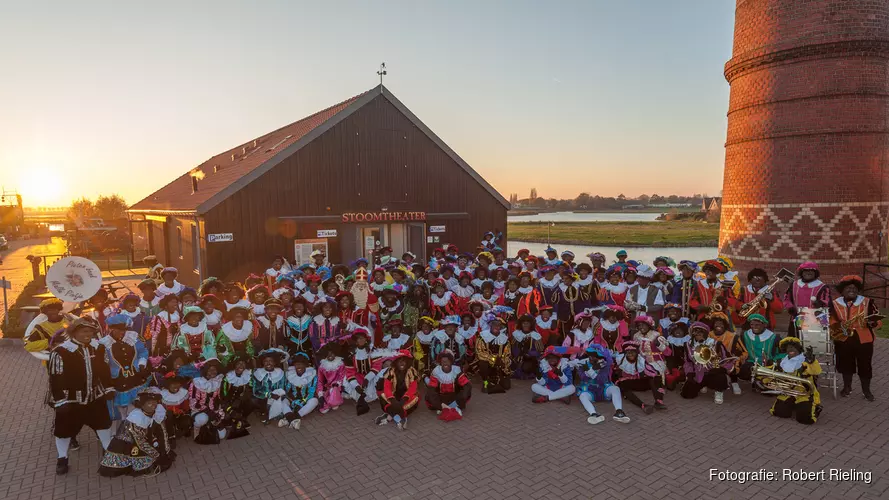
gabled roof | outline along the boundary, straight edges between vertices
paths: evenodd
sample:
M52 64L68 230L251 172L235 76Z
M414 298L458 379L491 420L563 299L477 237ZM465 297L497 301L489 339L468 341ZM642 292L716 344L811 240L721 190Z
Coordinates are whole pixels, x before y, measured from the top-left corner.
M150 212L185 214L203 214L287 158L381 94L410 120L503 205L509 209L509 203L489 184L382 85L370 90L274 131L211 158L132 206L130 212ZM198 191L192 192L192 176L199 176Z

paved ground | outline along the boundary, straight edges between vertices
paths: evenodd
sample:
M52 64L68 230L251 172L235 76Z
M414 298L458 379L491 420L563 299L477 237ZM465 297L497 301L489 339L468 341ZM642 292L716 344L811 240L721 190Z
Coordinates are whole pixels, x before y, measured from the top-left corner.
M7 291L7 299L10 306L14 303L20 292L33 278L31 264L26 258L29 255L44 255L63 254L65 250L64 240L60 238L54 238L49 243L46 237L36 239L11 241L9 250L3 252L3 262L0 266L0 276L5 276L12 284L12 289ZM1 301L0 304L0 321L2 321L4 314Z
M356 418L351 405L326 415L313 414L305 419L301 431L255 426L251 436L209 448L182 442L174 468L152 479L102 478L96 474L100 450L94 436L81 432L82 450L72 453L71 472L63 477L54 476L55 450L51 435L51 411L41 404L46 375L37 363L18 346L0 347L0 441L0 498L35 500L41 498L160 498L183 494L191 499L290 498L667 498L886 498L889 494L889 436L886 431L889 391L886 376L875 380L877 402L867 403L857 390L851 398L834 401L828 395L821 420L812 427L768 416L771 399L747 393L737 398L727 394L725 405L715 406L710 395L689 402L668 394L669 411L646 416L633 407L627 410L633 421L625 426L609 420L597 426L588 425L579 402L532 405L527 383L520 383L506 395L474 395L464 421L444 424L422 407L410 420L409 430L400 433L393 426L375 427L372 422L376 412ZM825 481L804 482L782 481L739 483L709 481L709 468L735 471L856 469L873 473L872 483ZM885 366L889 352L889 341L879 339L875 366ZM611 415L611 406L602 404L602 414Z

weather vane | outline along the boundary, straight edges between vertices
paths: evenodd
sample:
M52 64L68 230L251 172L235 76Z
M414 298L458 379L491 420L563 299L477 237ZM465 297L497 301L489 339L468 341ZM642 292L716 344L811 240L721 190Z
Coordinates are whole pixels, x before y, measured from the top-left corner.
M380 85L384 84L383 83L383 77L387 74L385 62L382 62L378 71L377 70L377 75L379 75L380 79Z

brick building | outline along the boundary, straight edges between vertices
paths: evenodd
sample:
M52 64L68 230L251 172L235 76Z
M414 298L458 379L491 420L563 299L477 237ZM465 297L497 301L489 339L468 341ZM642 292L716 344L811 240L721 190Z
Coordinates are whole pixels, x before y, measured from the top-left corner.
M260 272L268 267L274 254L283 255L295 263L306 262L312 249L324 249L332 263L347 263L359 257L370 257L376 248L391 246L397 257L410 250L421 260L430 255L433 248L449 243L473 251L487 231L501 230L505 242L507 201L382 85L373 89L214 156L132 206L128 211L137 259L151 252L164 264L179 268L181 282L193 286L210 275L226 280L242 280L251 272Z
M889 0L737 0L732 58L725 64L725 76L731 87L729 108L719 252L733 259L742 272L758 266L773 271L781 267L793 267L803 259L820 263L824 280L831 283L844 274L861 273L863 262L887 262L886 230L889 207Z

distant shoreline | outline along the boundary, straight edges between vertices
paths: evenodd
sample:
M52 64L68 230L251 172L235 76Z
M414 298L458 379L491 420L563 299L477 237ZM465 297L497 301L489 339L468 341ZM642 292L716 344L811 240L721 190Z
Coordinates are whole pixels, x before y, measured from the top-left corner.
M508 223L507 230L509 240L568 245L601 246L682 248L687 247L717 247L719 225L712 223L675 221L639 221L619 222L609 221L607 222L562 222L551 226L545 222L532 222Z
M529 216L560 212L575 213L651 213L662 214L674 211L681 212L695 212L699 211L699 207L651 207L653 208L631 209L594 209L572 210L566 210L546 209L542 210L532 209L512 209L507 212L508 217L513 217Z

